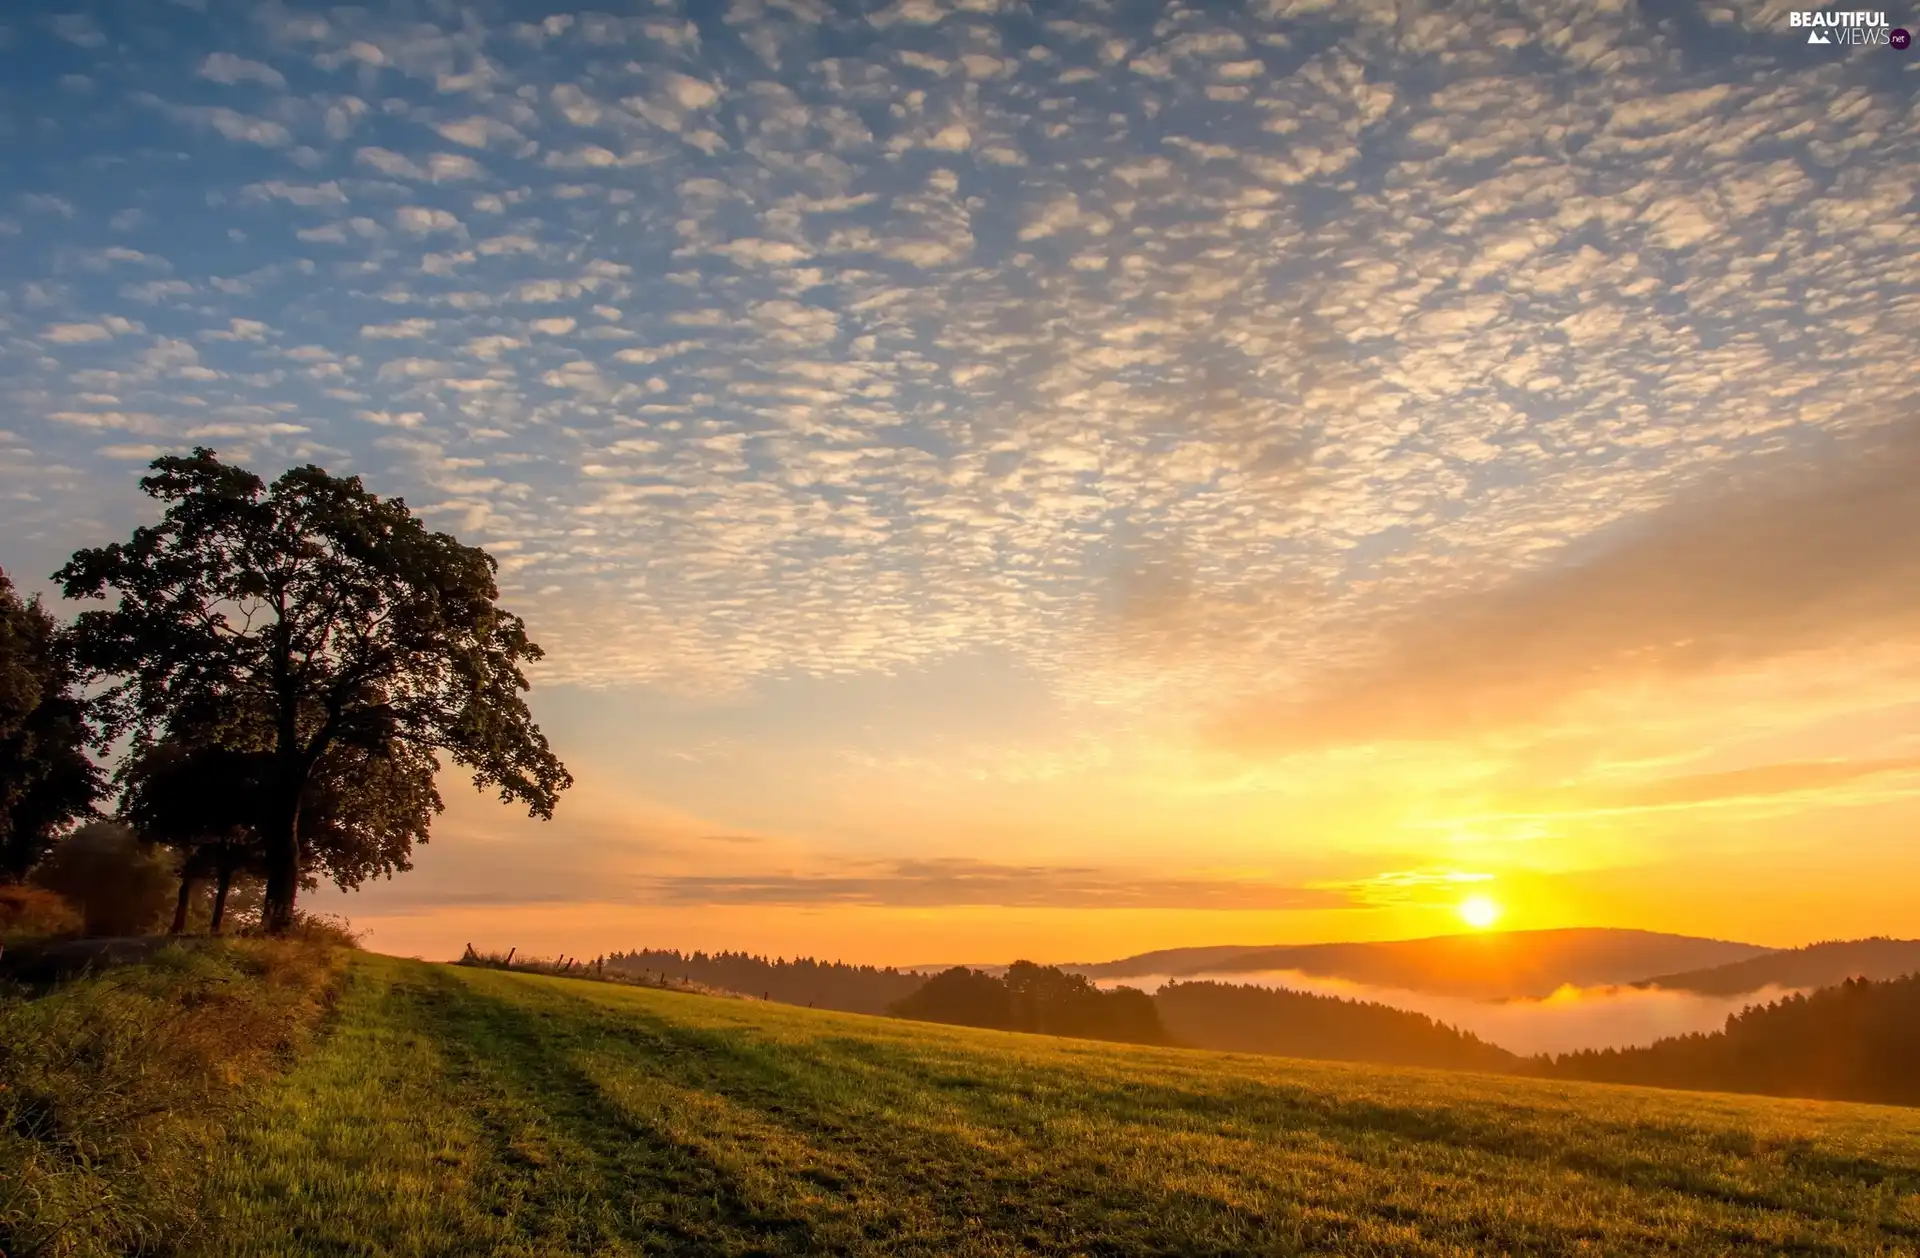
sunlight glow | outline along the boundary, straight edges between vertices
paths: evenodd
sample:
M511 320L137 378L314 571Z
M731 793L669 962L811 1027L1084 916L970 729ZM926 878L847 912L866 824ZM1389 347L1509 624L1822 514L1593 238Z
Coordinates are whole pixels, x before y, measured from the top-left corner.
M1502 910L1497 902L1485 895L1471 895L1460 903L1458 910L1460 916L1470 927L1483 930L1489 928L1500 918Z

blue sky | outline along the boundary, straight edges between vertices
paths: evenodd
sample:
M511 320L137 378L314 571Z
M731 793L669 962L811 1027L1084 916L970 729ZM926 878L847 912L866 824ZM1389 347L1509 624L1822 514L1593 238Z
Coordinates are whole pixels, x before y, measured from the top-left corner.
M564 842L492 816L455 817L418 875L357 903L403 915L455 884L504 902L589 896L606 911L731 894L710 881L740 865L787 880L734 898L793 910L992 909L1006 869L1093 914L1101 896L1179 916L1166 938L1202 931L1221 902L1316 904L1391 875L1535 877L1670 865L1673 832L1541 820L1513 798L1812 763L1879 764L1915 754L1912 574L1893 546L1911 503L1858 478L1913 462L1920 58L1881 47L1806 47L1781 4L1169 4L775 0L639 5L623 17L530 6L392 5L360 10L207 2L11 6L0 21L0 562L31 586L72 548L123 533L143 512L132 482L155 453L205 443L266 473L299 461L355 472L501 559L503 595L549 650L536 703L584 783ZM1789 868L1828 801L1763 792L1762 818L1687 819L1689 836L1767 830ZM1260 932L1392 930L1415 918L1346 916L1248 921ZM969 874L930 892L910 859ZM1036 940L1113 933L1072 917ZM865 892L824 889L857 866Z

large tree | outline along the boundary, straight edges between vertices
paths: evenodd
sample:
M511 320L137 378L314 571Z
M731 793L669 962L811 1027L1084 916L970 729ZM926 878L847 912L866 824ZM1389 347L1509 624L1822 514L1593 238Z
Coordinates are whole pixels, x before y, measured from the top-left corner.
M102 775L85 751L86 733L84 705L76 689L61 628L36 600L22 602L4 572L0 572L0 881L18 881L50 850L59 834L73 822L95 815L94 802L105 788Z
M486 552L426 528L398 498L380 499L353 477L336 477L311 464L290 470L270 484L201 447L189 455L156 458L140 488L166 506L159 524L136 529L128 542L79 551L55 576L68 598L119 598L113 609L82 611L75 625L75 658L88 674L108 682L96 700L100 739L130 738L136 754L152 744L182 710L234 712L242 725L263 727L269 763L264 820L265 926L276 934L289 928L303 867L301 815L322 762L338 748L403 763L444 752L472 773L474 784L547 819L571 779L527 711L522 663L542 656L520 619L497 607L496 564Z

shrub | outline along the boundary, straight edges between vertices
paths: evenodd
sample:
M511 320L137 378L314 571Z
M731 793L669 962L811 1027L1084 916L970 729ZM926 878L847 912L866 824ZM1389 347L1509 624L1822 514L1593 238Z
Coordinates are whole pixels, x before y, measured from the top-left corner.
M80 910L86 935L97 937L147 934L164 928L170 916L178 882L172 863L164 852L140 844L128 828L108 821L87 824L61 842L33 873L34 883L60 894Z
M0 947L35 940L77 935L84 925L81 916L65 898L47 889L29 885L0 885Z

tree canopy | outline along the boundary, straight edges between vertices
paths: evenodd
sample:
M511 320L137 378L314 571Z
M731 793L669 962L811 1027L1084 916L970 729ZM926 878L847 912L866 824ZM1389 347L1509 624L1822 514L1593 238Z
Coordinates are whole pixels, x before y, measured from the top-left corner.
M204 449L154 460L140 488L166 507L158 524L137 528L127 542L79 551L55 576L70 599L119 599L111 608L82 611L74 628L74 659L87 676L104 683L95 701L97 736L103 743L125 738L142 755L189 715L229 751L254 754L269 930L290 926L297 886L309 869L302 842L311 841L328 872L345 887L377 873L406 868L405 854L440 804L431 784L440 752L470 771L475 784L548 819L571 779L525 706L523 664L542 657L521 620L497 606L496 563L486 552L426 528L398 498L381 499L354 477L336 477L313 465L292 469L270 484ZM345 845L320 853L328 833Z
M891 1013L905 1018L1052 1034L1156 1044L1168 1041L1150 995L1127 986L1105 991L1084 976L1023 960L1014 962L1002 977L957 966L931 977L923 987L888 1007Z
M60 833L72 823L95 815L94 802L105 789L101 772L86 753L85 706L76 690L61 628L36 600L22 602L4 572L0 572L0 881L18 881L45 856Z

